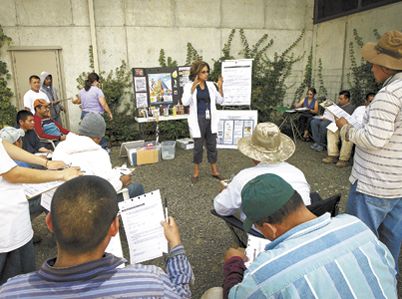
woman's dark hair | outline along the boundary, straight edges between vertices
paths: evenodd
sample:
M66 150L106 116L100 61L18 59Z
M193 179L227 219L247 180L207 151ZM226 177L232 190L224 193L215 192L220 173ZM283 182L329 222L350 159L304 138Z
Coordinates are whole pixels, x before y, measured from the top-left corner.
M91 87L93 82L98 81L99 81L100 77L99 79L98 73L97 75L95 72L89 74L87 80L85 80L84 90L85 89L87 92Z
M205 66L209 69L207 70L210 71L210 67L208 63L204 62L205 61L197 60L199 61L194 61L191 66L190 71L189 80L194 81L195 78L201 71Z
M313 93L313 95L316 95L317 93L315 88L313 87L309 87L307 91L308 93L309 91Z

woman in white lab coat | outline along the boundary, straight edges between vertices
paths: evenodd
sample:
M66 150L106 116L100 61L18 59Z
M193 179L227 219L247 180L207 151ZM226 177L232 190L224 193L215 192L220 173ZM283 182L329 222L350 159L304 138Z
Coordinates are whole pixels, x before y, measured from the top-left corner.
M182 99L183 106L190 106L188 122L191 137L194 139L194 148L193 155L194 171L191 179L192 183L197 183L199 176L199 165L202 161L203 155L203 146L205 143L207 150L207 159L211 166L211 175L215 178L222 180L217 165L217 150L216 146L217 142L218 121L216 113L216 103L222 104L223 97L222 85L223 81L221 77L218 81L216 86L214 82L207 81L210 70L209 65L203 61L195 61L191 66L189 78L191 82L187 83L184 87Z

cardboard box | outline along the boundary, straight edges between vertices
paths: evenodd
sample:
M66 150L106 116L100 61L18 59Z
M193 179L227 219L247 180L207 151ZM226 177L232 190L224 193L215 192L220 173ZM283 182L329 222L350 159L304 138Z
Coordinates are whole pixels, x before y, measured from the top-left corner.
M161 149L160 145L158 144L151 143L146 146L136 150L136 161L137 165L141 165L150 164L156 163L160 161Z
M137 149L143 147L145 142L144 140L137 140L135 141L131 141L122 143L120 149L120 157L124 157L129 156L129 150L133 149Z
M194 148L194 144L193 139L189 138L184 138L182 139L177 139L176 141L178 146L183 149L185 150L189 150Z

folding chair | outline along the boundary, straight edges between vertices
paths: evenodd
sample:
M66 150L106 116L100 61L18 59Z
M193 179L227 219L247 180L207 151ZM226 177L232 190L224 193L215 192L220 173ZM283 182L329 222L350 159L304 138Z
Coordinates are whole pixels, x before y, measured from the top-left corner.
M335 217L339 211L339 203L341 198L341 194L339 193L328 198L323 200L317 200L318 196L320 198L319 193L313 192L310 197L314 198L311 205L306 206L310 211L318 217L326 213L327 212L331 212L331 217ZM213 208L210 212L214 215L224 220L226 224L229 228L239 246L246 248L247 246L247 234L243 228L243 223L240 219L233 215L229 216L222 216L218 214ZM265 238L261 233L254 229L252 229L247 233L256 237Z

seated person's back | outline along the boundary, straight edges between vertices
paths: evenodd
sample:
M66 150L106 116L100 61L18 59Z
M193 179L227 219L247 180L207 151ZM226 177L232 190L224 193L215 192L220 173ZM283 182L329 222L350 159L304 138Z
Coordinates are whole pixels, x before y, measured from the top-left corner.
M396 298L396 283L393 259L389 251L360 220L352 216L345 214L332 218L328 212L318 218L305 207L299 194L286 182L278 176L271 174L265 174L253 179L242 190L242 208L247 218L244 222L244 229L248 232L253 224L265 237L271 241L245 271L243 254L232 249L225 256L225 272L224 292L231 298Z
M167 262L168 274L158 267L150 265L131 265L124 268L117 268L127 261L105 252L111 238L119 232L119 220L115 189L105 180L95 176L83 176L69 181L58 188L53 196L50 213L45 217L48 228L54 233L58 250L58 257L46 260L38 271L12 278L0 288L0 297L7 297L44 298L48 296L63 298L190 298L191 294L189 284L192 278L192 270L184 251L175 221L170 217L168 222L163 223L164 230L171 252Z
M217 195L214 200L214 209L219 214L225 216L234 214L241 205L241 192L244 186L252 179L262 174L269 173L273 173L288 181L291 186L301 194L303 200L306 205L311 204L310 195L310 187L302 171L285 161L292 156L295 150L295 144L289 137L281 133L278 127L272 123L260 123L255 128L252 136L241 138L238 143L238 147L239 151L252 160L255 166L243 170L239 172L222 192Z

